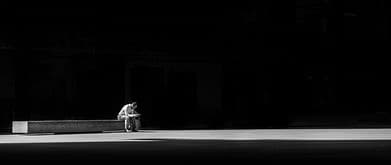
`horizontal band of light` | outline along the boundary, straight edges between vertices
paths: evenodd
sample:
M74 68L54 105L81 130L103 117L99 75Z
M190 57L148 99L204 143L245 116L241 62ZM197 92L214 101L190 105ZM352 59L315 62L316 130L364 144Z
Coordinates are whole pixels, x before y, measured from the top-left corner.
M150 142L159 141L162 139L185 140L312 140L335 140L339 141L360 140L391 140L391 129L381 128L383 129L249 129L227 130L142 130L138 132L127 133L123 132L113 132L89 134L24 134L4 135L0 135L0 143L66 143L89 142Z

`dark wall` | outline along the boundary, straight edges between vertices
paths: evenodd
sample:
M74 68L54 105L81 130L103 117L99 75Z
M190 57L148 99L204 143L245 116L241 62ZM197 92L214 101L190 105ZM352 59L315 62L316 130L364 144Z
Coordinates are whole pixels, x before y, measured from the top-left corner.
M16 120L48 120L81 119L114 119L123 102L123 81L124 70L120 59L104 58L96 56L86 56L80 55L61 57L46 57L25 59L21 61L18 70L18 93L21 97L18 97L18 108L16 114ZM28 52L37 55L44 54L48 52Z
M229 4L216 8L210 6L200 15L198 7L187 10L142 10L120 10L100 13L98 9L78 9L71 14L67 14L68 9L51 9L31 13L25 16L20 12L17 20L40 18L35 22L27 21L10 33L8 42L17 46L19 55L16 70L16 93L18 97L15 114L15 120L52 119L86 119L113 118L122 106L132 98L140 103L140 110L144 114L143 121L146 126L163 126L167 128L190 127L222 128L235 127L284 127L297 124L306 125L316 125L320 120L342 126L357 123L389 123L389 94L388 65L387 61L389 38L388 25L389 13L383 0L370 2L323 0L301 0L286 3L269 0L259 6L254 4ZM4 93L0 94L12 99L12 89L3 85ZM3 72L10 76L9 66L3 65ZM137 11L143 11L139 17L135 18ZM44 18L45 13L54 13ZM52 18L70 18L65 20ZM122 21L132 18L130 22Z
M131 99L139 102L139 110L143 115L143 123L146 128L269 128L274 127L284 128L297 125L302 126L311 126L324 123L333 124L342 127L354 124L389 124L388 116L390 116L388 99L390 90L387 75L387 63L373 60L358 57L349 59L328 57L328 59L321 59L327 55L320 53L318 57L311 57L308 53L293 58L279 54L279 58L272 59L265 61L255 59L227 61L219 63L197 62L177 62L141 60L134 60L118 56L109 57L102 54L95 56L75 56L56 58L44 58L25 61L23 67L18 68L18 93L20 97L15 119L20 120L89 119L114 119L121 107Z
M15 107L16 96L15 91L15 62L14 57L15 53L13 52L0 50L0 105L0 132L10 130L11 122L13 115L13 114Z
M204 62L180 62L168 61L151 64L147 61L129 61L127 72L126 86L127 90L126 99L133 99L139 101L139 112L143 114L143 122L145 127L162 128L205 128L212 127L215 122L220 118L219 115L222 111L222 104L221 73L222 69L220 64Z
M73 73L75 73L74 80L75 101L72 109L74 109L72 116L78 119L112 119L116 118L117 113L124 103L124 62L119 58L106 58L106 55L96 58L75 58L74 61Z
M348 58L342 54L338 59L318 52L315 58L305 54L291 58L284 56L274 63L270 61L237 61L225 64L224 77L224 88L223 92L224 102L224 116L227 116L224 123L228 126L241 127L255 127L259 128L274 127L304 126L343 127L389 125L391 121L389 108L390 104L386 103L389 97L390 88L387 84L391 82L387 76L388 65L384 63L385 57L379 57L381 53L374 55L368 52L363 52L365 58L358 56ZM373 60L375 55L378 59Z

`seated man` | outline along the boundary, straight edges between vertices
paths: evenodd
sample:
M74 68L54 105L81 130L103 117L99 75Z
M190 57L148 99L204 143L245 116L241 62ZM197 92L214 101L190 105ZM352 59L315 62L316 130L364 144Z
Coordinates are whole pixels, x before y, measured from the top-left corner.
M118 112L117 118L118 120L125 121L125 131L127 132L134 131L137 132L140 126L140 122L139 118L140 114L136 112L137 104L136 102L132 102L132 103L124 105L119 113Z

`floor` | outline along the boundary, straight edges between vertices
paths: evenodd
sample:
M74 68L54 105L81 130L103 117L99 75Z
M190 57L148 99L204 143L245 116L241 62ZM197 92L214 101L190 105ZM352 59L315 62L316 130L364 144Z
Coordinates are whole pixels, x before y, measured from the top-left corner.
M127 160L137 163L149 163L157 161L161 163L180 164L228 163L247 163L255 161L274 163L288 162L288 164L295 162L313 164L314 162L327 164L339 162L362 162L387 161L391 160L391 129L381 129L251 129L229 130L142 130L138 132L127 133L123 132L114 132L79 134L20 134L0 135L0 160L5 160L25 162L39 161L43 164L48 164L61 159L61 162L76 163L84 162L95 163L107 161L113 163Z

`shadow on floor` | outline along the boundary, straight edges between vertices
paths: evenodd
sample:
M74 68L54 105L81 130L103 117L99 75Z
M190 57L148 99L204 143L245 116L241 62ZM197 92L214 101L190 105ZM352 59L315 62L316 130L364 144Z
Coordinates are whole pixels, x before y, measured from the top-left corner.
M77 143L57 143L13 144L0 144L0 159L22 162L41 161L42 164L60 160L61 162L78 163L85 161L92 163L104 162L119 163L124 160L142 164L156 162L174 164L196 164L232 162L241 163L249 163L255 161L272 162L276 163L287 162L305 163L312 164L316 162L316 164L328 162L331 163L345 161L350 163L367 161L372 163L375 161L387 161L391 160L390 156L391 150L391 141L310 141L276 140L189 140L167 139L129 139L130 141L120 142L99 142ZM139 141L132 141L130 140L141 140Z

